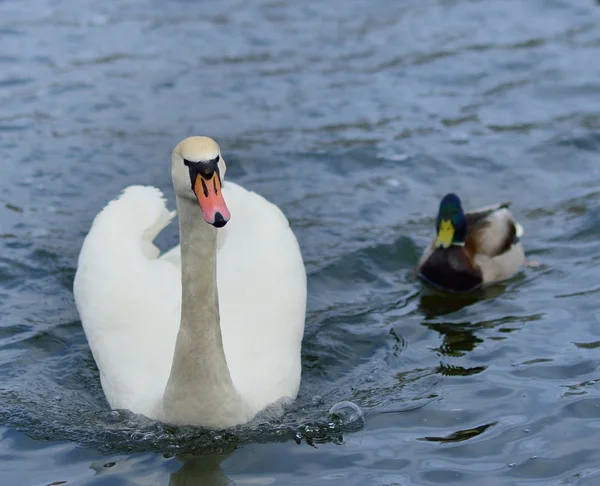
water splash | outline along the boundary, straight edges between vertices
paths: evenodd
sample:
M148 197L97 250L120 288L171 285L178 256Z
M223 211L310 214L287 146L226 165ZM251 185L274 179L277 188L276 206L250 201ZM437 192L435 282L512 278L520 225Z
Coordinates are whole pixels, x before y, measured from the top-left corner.
M329 411L329 416L333 424L337 426L342 427L346 430L357 430L363 427L365 422L364 412L359 406L349 401L342 401L332 406Z

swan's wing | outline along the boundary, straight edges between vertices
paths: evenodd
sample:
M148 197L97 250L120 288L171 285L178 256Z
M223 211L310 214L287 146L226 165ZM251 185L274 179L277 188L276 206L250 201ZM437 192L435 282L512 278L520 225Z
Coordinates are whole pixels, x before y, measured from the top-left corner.
M180 245L177 245L172 248L159 257L159 260L172 263L174 265L180 270L181 268L181 256Z
M147 415L152 415L152 409L163 394L170 370L175 342L179 324L181 295L180 273L178 267L167 261L157 260L158 250L151 241L169 222L174 214L167 210L161 192L153 187L131 186L117 199L110 202L96 217L81 249L74 284L74 296L86 336L100 372L103 389L112 408L124 408Z
M223 195L232 215L229 223L218 233L217 274L222 332L225 352L233 381L240 393L260 409L282 396L295 397L298 390L301 369L300 350L304 329L306 305L306 273L299 246L286 218L279 208L262 197L228 181L223 188Z

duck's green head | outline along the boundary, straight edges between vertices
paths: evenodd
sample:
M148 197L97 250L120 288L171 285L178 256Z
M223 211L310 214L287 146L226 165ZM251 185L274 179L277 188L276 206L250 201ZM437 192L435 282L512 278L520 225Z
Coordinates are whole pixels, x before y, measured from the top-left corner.
M460 199L455 194L449 193L441 201L436 222L437 237L435 243L436 248L447 248L453 245L463 246L465 242L467 225L466 222L466 217L462 207Z

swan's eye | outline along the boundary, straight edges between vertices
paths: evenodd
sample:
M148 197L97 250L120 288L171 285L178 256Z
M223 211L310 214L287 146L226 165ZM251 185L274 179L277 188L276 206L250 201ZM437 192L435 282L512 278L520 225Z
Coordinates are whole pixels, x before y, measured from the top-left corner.
M202 161L203 160L194 162L187 159L183 159L184 165L189 166L187 167L194 166L199 167L205 167L200 171L204 172L206 170L218 170L218 163L220 160L220 156L218 155L213 159Z
M184 165L188 166L189 170L192 190L194 189L196 178L200 175L203 179L208 180L212 178L214 173L216 172L220 183L220 175L218 163L220 159L219 154L215 158L207 161L203 161L193 162L187 159L183 159Z

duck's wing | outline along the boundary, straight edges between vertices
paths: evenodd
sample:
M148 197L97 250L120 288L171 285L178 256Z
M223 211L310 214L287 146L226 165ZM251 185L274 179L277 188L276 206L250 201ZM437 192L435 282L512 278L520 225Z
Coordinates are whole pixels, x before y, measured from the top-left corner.
M502 254L510 250L519 240L523 233L523 229L517 222L509 209L510 202L503 203L471 211L466 214L468 231L466 245L473 254L494 257Z

